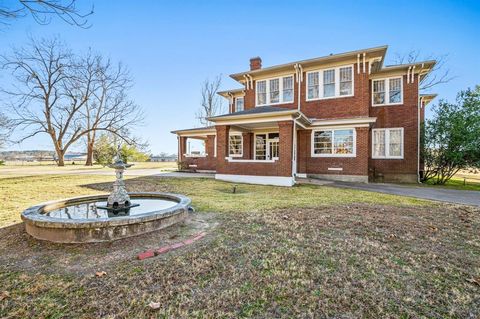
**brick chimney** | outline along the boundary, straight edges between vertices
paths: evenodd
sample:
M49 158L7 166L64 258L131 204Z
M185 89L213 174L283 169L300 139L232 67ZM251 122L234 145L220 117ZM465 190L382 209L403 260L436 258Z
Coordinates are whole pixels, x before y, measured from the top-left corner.
M261 69L262 65L262 61L260 57L255 57L250 59L250 70L254 70Z

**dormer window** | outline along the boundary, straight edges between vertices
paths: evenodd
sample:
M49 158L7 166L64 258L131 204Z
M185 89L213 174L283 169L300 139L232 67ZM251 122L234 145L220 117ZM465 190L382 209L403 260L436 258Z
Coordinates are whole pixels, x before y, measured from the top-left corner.
M281 77L256 81L256 106L270 105L286 103L289 103L293 102L293 76L287 76Z
M403 81L402 77L397 77L393 78L378 79L372 80L372 106L403 104Z
M315 71L307 72L307 101L313 100L333 98L353 96L353 90L354 86L353 79L353 65L339 67Z
M239 112L244 110L244 97L236 97L235 100L235 112Z

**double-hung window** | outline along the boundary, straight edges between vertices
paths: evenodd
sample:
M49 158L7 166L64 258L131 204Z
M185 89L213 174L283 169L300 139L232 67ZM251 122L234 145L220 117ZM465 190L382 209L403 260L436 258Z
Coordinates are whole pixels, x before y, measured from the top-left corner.
M312 134L312 148L311 157L354 157L356 153L356 145L355 141L356 137L355 133L355 129L329 129L313 131Z
M307 100L313 100L329 98L353 96L354 83L353 82L353 65L315 71L307 72Z
M373 145L372 150L372 158L377 159L387 158L396 159L402 159L403 157L404 142L403 135L403 128L386 128L382 129L372 129L372 141Z
M293 102L293 76L286 76L284 77L274 78L266 80L260 80L256 81L256 105L259 106L275 104L289 103Z
M236 101L235 108L235 112L243 111L244 109L244 97L238 97L234 100Z
M243 140L242 135L238 134L234 134L236 135L230 135L229 138L229 156L232 157L241 157L243 154Z
M372 105L375 106L384 105L403 104L403 81L402 77L396 77L394 78L378 79L372 80Z

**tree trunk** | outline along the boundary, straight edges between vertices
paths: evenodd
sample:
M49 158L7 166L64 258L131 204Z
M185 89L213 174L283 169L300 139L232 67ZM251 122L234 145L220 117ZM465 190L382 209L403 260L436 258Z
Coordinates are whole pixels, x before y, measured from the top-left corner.
M95 136L93 133L92 135L88 134L87 137L87 157L85 165L88 166L93 166L93 156L94 144Z
M64 153L66 153L62 150L57 150L57 159L58 157L57 164L60 168L61 167L65 166L64 159Z

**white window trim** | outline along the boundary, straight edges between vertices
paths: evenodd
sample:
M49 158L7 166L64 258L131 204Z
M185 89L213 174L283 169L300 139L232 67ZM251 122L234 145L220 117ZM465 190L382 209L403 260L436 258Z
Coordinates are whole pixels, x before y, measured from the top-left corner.
M372 129L372 159L404 159L404 128L402 127L397 127L395 128L380 128ZM401 130L401 155L399 156L392 156L386 154L389 152L390 139L390 135L389 131L391 130ZM385 143L384 148L385 146L385 156L378 156L374 155L374 132L376 132L377 131L385 131L385 137L384 139Z
M305 91L306 101L326 100L331 99L351 97L354 97L355 73L354 67L353 63L348 65L344 65L336 67L332 67L328 68L313 70L306 72L306 89ZM340 95L340 68L352 67L352 94L348 95ZM324 90L323 81L323 72L333 69L335 70L335 95L330 97L323 97ZM318 81L319 85L319 98L308 98L309 77L308 75L315 72L319 72L319 77Z
M270 131L268 132L262 132L254 133L253 152L253 156L254 154L255 161L263 161L261 160L257 160L256 147L256 139L257 135L266 135L266 141L264 142L268 143L270 141L276 140L274 139L270 139L268 138L268 134L273 133L278 133L279 135L279 131ZM277 160L280 158L278 157L273 157L272 160L264 160L266 161L270 161ZM269 151L270 150L266 149L265 156L267 156L267 155ZM280 137L278 137L278 142L280 142ZM266 146L267 148L267 143Z
M245 110L245 101L244 96L238 96L240 97L235 97L235 112L239 112L238 109L238 100L239 98L243 100L243 107L242 111Z
M293 74L289 75L285 75L280 77L275 77L263 79L256 80L255 83L255 103L256 107L264 106L268 105L272 105L287 104L294 103L295 97L294 98L295 92L295 78ZM285 77L292 77L292 92L293 92L291 101L284 101L283 98L283 78L287 78ZM276 79L280 80L279 81L279 102L274 103L270 103L270 80L274 80ZM263 82L261 81L266 81L266 103L264 104L259 104L258 101L258 82Z
M311 135L311 157L356 157L356 129L353 127L338 128L330 127L331 128L326 127L328 128L323 128L313 129ZM351 154L335 154L333 153L334 149L334 132L332 135L332 154L315 154L314 151L314 142L315 132L320 131L334 131L336 130L353 130L353 153Z
M403 76L394 76L396 77L376 78L372 79L371 100L372 105L373 107L380 106L388 106L399 105L403 105L404 90L403 81ZM401 98L400 102L394 103L389 103L390 99L390 79L400 79L401 87ZM374 101L374 81L383 81L381 80L385 81L385 103L381 104L375 104Z
M229 156L227 157L243 157L243 135L240 133L232 133L230 134L229 135L228 143L228 147L229 153L228 151ZM230 136L240 136L240 150L241 150L240 154L230 154Z

